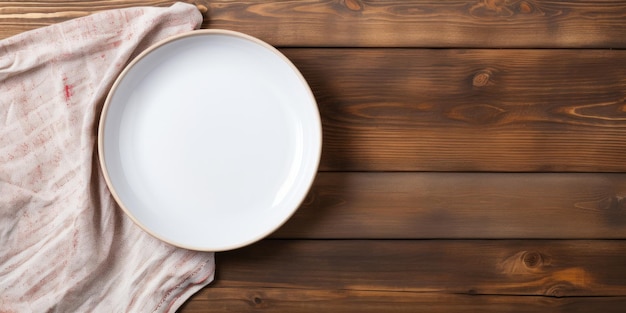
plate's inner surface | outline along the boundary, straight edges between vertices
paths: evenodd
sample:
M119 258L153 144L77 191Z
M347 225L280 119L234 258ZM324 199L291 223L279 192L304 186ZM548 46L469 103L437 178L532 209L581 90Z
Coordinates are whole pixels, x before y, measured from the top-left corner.
M248 38L225 33L215 32L182 37L152 50L137 61L122 75L107 102L101 130L101 148L109 184L121 205L136 222L154 235L173 244L200 250L224 250L238 247L259 239L277 228L290 216L306 194L317 168L321 139L317 107L308 87L298 72L284 57L268 47Z

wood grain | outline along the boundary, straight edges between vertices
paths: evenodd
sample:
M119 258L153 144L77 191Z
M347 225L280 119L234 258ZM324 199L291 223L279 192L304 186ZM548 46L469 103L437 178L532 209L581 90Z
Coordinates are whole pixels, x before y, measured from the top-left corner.
M535 238L626 239L626 174L531 173L527 174L453 173L320 173L309 195L302 206L290 220L274 234L273 238L350 239L376 238L383 239L464 238Z
M580 241L576 240L358 240L266 240L239 250L217 254L218 277L215 283L200 293L200 297L209 293L215 288L242 288L249 289L280 288L314 290L324 290L412 292L424 292L446 294L488 295L516 295L553 297L588 296L626 296L626 273L622 270L626 261L626 242L609 240Z
M405 47L462 47L589 48L626 48L626 25L622 22L626 16L626 4L619 1L596 1L492 0L436 1L426 0L369 0L341 0L265 1L196 0L187 2L203 5L209 9L204 27L233 29L251 34L278 46ZM0 1L0 39L28 30L103 10L134 6L160 6L171 5L174 1L133 0L75 1L55 1L50 0L32 2Z
M219 0L211 2L209 27L233 29L252 34L278 46L313 46L372 47L480 47L571 48L575 47L614 48L626 46L625 32L626 4L622 2L598 1L484 0L443 1L421 0L318 0L273 2L260 0L240 1Z
M473 295L459 294L446 294L425 292L395 291L333 290L323 289L271 288L240 287L235 288L208 287L195 296L183 307L179 310L180 313L219 312L288 312L292 313L309 312L333 312L376 313L385 312L394 313L405 312L409 313L420 312L491 312L495 313L508 312L512 313L561 312L565 313L582 312L592 312L623 313L623 309L626 305L626 297L570 297L562 298L535 296Z
M318 101L324 130L324 146L321 169L327 171L530 171L623 172L626 168L626 50L575 50L389 49L282 49L284 53L298 66L310 84Z

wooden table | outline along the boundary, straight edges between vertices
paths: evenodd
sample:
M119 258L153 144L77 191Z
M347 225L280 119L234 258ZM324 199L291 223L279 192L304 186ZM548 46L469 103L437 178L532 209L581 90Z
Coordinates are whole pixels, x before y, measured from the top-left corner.
M625 1L461 0L361 0L243 1L207 0L193 2L209 8L203 27L232 29L250 34L278 47L300 68L318 100L324 128L324 147L320 170L311 193L295 216L269 239L239 250L217 254L217 280L190 299L180 312L512 312L561 311L623 312L626 308L626 62L626 5ZM142 5L169 5L173 1L0 1L0 37L105 9Z

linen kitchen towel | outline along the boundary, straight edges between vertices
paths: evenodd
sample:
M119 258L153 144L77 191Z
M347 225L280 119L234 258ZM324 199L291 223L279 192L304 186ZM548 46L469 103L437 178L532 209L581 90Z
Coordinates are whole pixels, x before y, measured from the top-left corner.
M135 225L118 207L110 195L97 162L96 133L98 118L106 95L116 77L130 60L145 48L162 39L200 27L202 17L197 8L191 4L177 3L168 8L142 7L106 11L23 33L0 41L0 312L173 312L192 294L211 281L214 273L214 253L198 252L175 248L152 237Z

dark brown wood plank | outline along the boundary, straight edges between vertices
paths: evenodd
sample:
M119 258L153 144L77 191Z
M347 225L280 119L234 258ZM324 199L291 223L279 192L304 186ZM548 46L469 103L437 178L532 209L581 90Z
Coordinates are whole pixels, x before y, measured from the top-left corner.
M301 207L287 223L272 236L276 238L347 239L377 238L396 239L453 238L573 238L583 239L626 238L626 174L535 173L319 173L310 193Z
M209 288L274 288L338 290L425 292L447 294L490 295L517 295L558 297L581 296L626 296L626 241L602 240L583 241L573 240L410 240L266 240L242 249L216 255L218 270L216 280Z
M324 130L324 146L321 169L325 171L511 171L531 172L554 171L591 171L626 172L626 50L555 50L363 49L283 49L299 68L310 84L318 101Z
M421 47L485 47L622 48L626 47L626 4L619 1L606 1L480 0L446 1L418 0L369 1L355 0L330 1L326 0L282 1L253 0L247 1L221 0L217 1L195 0L189 2L206 6L209 10L204 27L233 29L251 34L278 46ZM125 1L115 0L93 1L58 1L48 0L34 2L0 1L0 38L101 10L133 6L169 5L175 1Z
M440 47L626 47L626 4L618 1L569 1L515 0L511 1L495 0L443 1L421 0L368 0L322 1L318 0L273 2L260 0L240 2L222 0L212 1L210 27L234 29L249 33L281 46L297 46Z
M182 313L237 312L288 312L292 313L307 312L352 312L356 313L405 312L409 313L420 312L491 312L495 313L508 312L515 313L558 312L568 313L581 312L608 312L622 313L626 304L626 297L588 297L560 298L532 296L472 295L401 291L378 291L278 288L257 288L253 287L231 288L209 287L199 292L178 311Z

